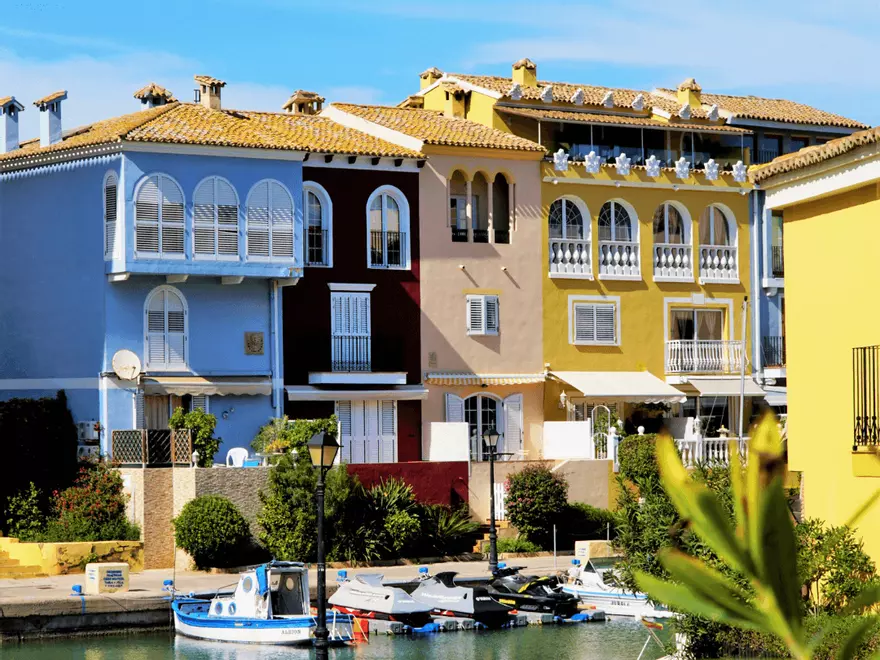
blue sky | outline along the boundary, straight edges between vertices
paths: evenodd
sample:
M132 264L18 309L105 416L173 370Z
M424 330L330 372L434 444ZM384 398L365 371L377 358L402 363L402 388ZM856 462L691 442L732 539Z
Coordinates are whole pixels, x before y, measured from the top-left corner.
M150 80L165 86L183 100L191 100L194 73L213 75L229 82L224 94L225 107L277 110L296 87L317 91L332 101L395 103L418 88L417 73L432 65L446 71L509 75L511 62L526 55L537 63L540 78L606 86L647 89L673 85L693 75L707 91L791 98L873 124L880 124L880 81L872 69L880 59L880 3L861 0L745 0L724 3L716 0L543 2L454 0L443 2L363 0L217 0L210 2L155 0L145 3L4 0L0 23L0 96L13 94L29 108L22 118L25 136L37 135L38 114L29 102L61 87L71 95L65 106L65 125L70 127L139 108L131 93Z

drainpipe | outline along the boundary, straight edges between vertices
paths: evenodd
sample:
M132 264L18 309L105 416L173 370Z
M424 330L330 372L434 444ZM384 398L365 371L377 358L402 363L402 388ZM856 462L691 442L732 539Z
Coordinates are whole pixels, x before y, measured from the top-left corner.
M280 375L278 341L278 312L277 308L278 292L278 282L271 279L269 292L270 314L270 338L269 345L271 369L272 395L272 404L275 410L275 417L281 417L283 413L283 391L279 392L277 385Z
M762 369L761 342L761 317L760 302L763 297L763 292L761 288L761 256L763 232L763 205L762 200L763 192L756 189L751 193L751 209L752 213L751 232L752 260L750 271L751 276L753 327L753 373L756 380L763 385L761 377Z

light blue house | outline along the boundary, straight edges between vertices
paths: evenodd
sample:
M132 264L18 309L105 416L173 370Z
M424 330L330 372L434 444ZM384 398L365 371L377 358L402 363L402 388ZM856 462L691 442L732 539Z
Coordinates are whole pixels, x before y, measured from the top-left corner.
M36 102L41 122L41 139L19 144L18 115L24 108L12 98L0 99L0 362L0 398L50 396L65 389L75 421L100 423L101 453L111 453L113 430L166 428L172 409L202 407L217 416L216 435L223 439L218 461L233 447L247 447L262 423L283 413L281 287L295 285L303 273L302 203L302 164L311 154L329 162L335 155L375 157L396 155L394 146L313 115L316 108L296 108L289 114L225 111L220 104L222 81L198 75L199 104L178 104L167 91L153 84L136 93L147 109L71 131L61 130L63 92Z

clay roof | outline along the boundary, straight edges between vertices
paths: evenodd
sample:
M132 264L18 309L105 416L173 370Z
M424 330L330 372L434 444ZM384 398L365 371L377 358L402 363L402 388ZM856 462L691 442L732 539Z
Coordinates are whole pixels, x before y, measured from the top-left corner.
M758 183L776 175L800 169L829 160L847 153L863 146L880 143L880 126L870 129L857 132L845 137L835 139L821 145L810 146L793 153L783 155L766 164L751 168L749 174L752 183Z
M544 152L544 148L529 140L466 119L449 117L438 111L412 108L335 103L331 105L343 112L356 116L381 126L395 130L418 139L427 144Z
M133 96L138 99L144 99L150 97L164 97L168 102L172 102L176 100L172 93L165 88L153 82L151 82L135 92Z
M443 76L443 72L436 67L431 67L419 74L421 78L433 77L438 78Z
M24 111L24 106L20 103L12 96L6 96L4 97L0 97L0 109L1 109L9 105L13 104L17 107L19 111Z
M537 66L534 62L527 58L523 58L516 61L513 65L513 70L524 68L532 70L536 70Z
M224 87L226 84L226 82L216 78L209 76L201 75L197 75L193 77L197 83L202 84L208 86L215 86Z
M67 98L67 90L60 90L46 96L33 102L34 105L38 107L44 105L51 103L57 100L62 100Z
M338 124L325 117L309 115L210 109L198 104L183 104L177 102L102 121L66 133L61 142L41 148L38 139L25 142L19 149L0 155L0 162L94 145L124 142L146 142L271 149L372 156L422 158L420 153Z
M697 92L701 92L702 88L699 85L694 78L687 78L679 84L678 89L680 91L684 91L684 90Z
M507 114L526 117L541 120L604 125L627 125L640 126L667 130L750 134L751 130L731 126L714 124L686 123L668 122L648 117L632 115L607 114L562 110L554 110L524 107L518 107L496 106L496 110Z

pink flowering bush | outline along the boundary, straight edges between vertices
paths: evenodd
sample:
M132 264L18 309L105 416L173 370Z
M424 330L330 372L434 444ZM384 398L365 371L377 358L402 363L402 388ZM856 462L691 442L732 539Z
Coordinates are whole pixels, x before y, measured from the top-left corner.
M552 547L553 525L561 523L561 518L567 506L568 481L561 474L552 472L547 464L531 464L519 471L510 475L507 480L507 494L505 502L507 518L525 539L545 548Z

